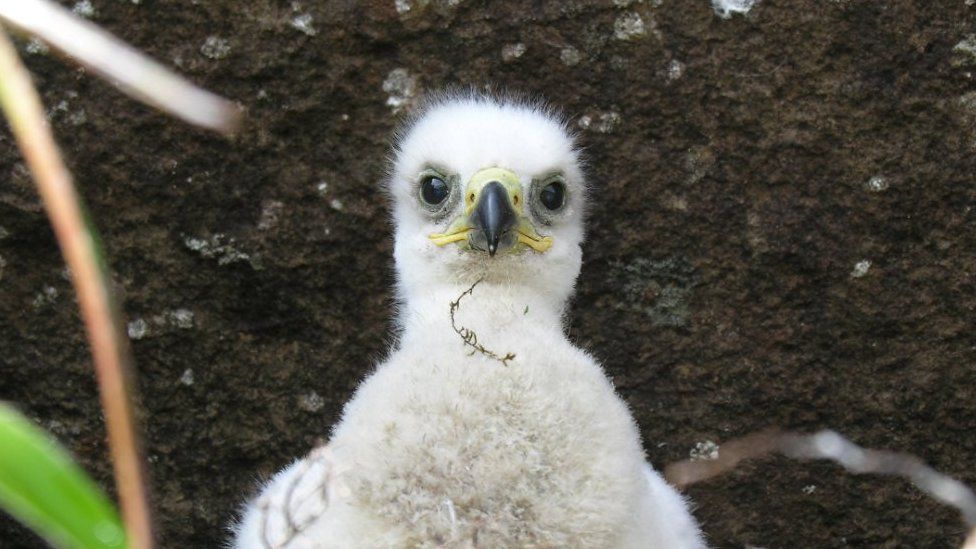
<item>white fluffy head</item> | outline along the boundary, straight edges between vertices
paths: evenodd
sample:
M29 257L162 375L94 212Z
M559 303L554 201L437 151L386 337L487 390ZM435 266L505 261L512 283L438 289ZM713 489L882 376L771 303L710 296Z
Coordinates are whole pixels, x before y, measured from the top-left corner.
M569 297L580 268L586 191L577 149L563 122L551 110L537 104L478 96L462 96L433 101L400 135L395 151L394 167L388 185L392 197L395 226L395 254L401 297L406 303L438 286L456 287L468 285L481 278L487 283L545 293L549 299L561 304ZM552 237L552 247L543 252L530 249L494 255L453 244L438 246L430 238L431 234L444 232L450 223L463 214L464 200L458 200L449 210L436 215L423 206L420 197L421 180L430 169L435 169L461 188L477 173L488 168L502 168L515 174L522 188L527 219L540 235ZM540 182L556 174L565 185L565 205L552 215L538 207Z

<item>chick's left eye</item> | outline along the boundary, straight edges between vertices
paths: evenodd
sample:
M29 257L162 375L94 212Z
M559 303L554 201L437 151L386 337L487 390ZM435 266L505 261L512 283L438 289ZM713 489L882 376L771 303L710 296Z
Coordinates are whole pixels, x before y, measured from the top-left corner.
M450 190L448 184L441 178L434 176L428 176L423 179L420 189L421 193L421 197L428 205L438 205L444 201L448 196Z

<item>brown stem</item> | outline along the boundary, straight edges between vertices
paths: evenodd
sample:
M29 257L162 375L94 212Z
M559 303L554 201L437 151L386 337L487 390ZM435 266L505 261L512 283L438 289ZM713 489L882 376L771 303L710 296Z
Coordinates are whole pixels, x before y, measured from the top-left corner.
M122 335L94 229L87 225L82 201L62 160L50 130L38 95L8 36L0 26L0 102L36 183L62 252L69 267L92 351L106 424L117 489L130 548L149 549L153 546L151 524L139 442L136 432L129 380L130 360L127 341Z

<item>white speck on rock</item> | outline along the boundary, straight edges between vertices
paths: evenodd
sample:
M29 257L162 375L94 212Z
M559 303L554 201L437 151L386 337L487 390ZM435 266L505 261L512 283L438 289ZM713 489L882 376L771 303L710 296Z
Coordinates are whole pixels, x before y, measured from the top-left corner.
M59 102L46 111L46 115L49 120L54 121L63 117L67 122L73 126L79 126L87 121L87 116L85 111L82 107L75 110L71 110L71 101L77 98L78 94L73 89L66 92L67 99L60 100Z
M221 233L217 233L208 238L184 237L184 245L189 249L198 253L205 258L216 258L219 265L225 265L236 262L245 261L251 262L253 267L257 267L249 254L239 250L234 246L235 242L233 238L230 238Z
M208 36L200 49L201 54L210 59L217 60L227 57L231 48L228 40L226 39L215 36Z
M758 253L762 253L768 250L768 240L765 233L763 220L758 212L754 210L749 210L746 216L746 230L747 240L751 248Z
M712 0L712 7L716 15L724 19L728 19L734 14L747 14L755 5L759 3L759 0Z
M668 192L663 192L659 198L659 202L668 209L676 211L684 212L688 210L688 203L685 197Z
M182 308L171 310L151 316L149 321L142 318L136 318L127 324L127 333L130 339L137 340L145 338L156 334L163 333L172 328L181 329L190 329L194 327L195 323L195 314L189 309Z
M298 402L299 407L304 410L310 412L316 412L323 408L325 403L323 397L314 391L312 391L299 397Z
M194 372L189 368L184 371L179 379L180 383L186 386L192 386L195 380L194 377Z
M394 5L397 12L401 15L405 15L416 9L421 9L427 6L430 2L430 0L395 0ZM461 2L458 0L447 0L446 3L449 7L454 7Z
M130 339L137 340L144 338L148 334L149 328L148 324L143 318L138 318L127 323L127 334Z
M615 112L612 111L600 114L597 122L594 126L595 130L601 133L610 133L620 123L620 115Z
M2 226L0 226L0 240L1 240L9 236L9 234L10 234L8 230Z
M46 43L35 37L33 37L26 43L25 50L28 54L35 55L41 54L41 55L49 53L50 49Z
M619 40L628 40L645 35L646 31L644 22L640 15L635 12L629 12L621 15L617 18L614 24L614 37Z
M342 201L338 198L333 198L330 202L329 204L331 208L337 211L342 211L344 207L344 205Z
M300 31L308 36L314 36L317 34L317 30L313 26L313 19L312 15L305 13L307 14L298 14L289 21L290 26Z
M68 104L66 100L62 100L50 107L45 113L48 120L53 120L63 113L67 112L68 108Z
M58 420L51 420L46 422L47 428L50 431L58 435L63 436L67 434L67 430L62 422Z
M877 175L870 178L866 185L867 189L872 192L883 192L889 188L889 183L885 176Z
M81 428L79 424L72 421L67 426L64 422L57 420L52 420L46 423L48 429L58 435L63 436L73 435L76 436L81 433Z
M869 260L863 259L865 260L858 261L850 273L850 278L860 278L865 276L869 271L873 263Z
M262 209L257 226L261 230L267 230L273 228L278 225L284 205L281 201L275 200L265 200L262 205Z
M811 484L803 487L802 492L807 495L810 495L814 493L817 487L816 486Z
M502 47L501 55L504 62L510 62L521 57L526 52L527 48L524 43L516 43L512 44L508 44Z
M635 3L643 3L643 0L613 0L613 4L615 7L622 8L628 7Z
M93 6L89 0L80 0L73 5L72 10L74 13L83 17L89 18L95 15L95 10Z
M580 52L575 47L567 46L560 51L560 59L566 66L574 66L580 63L581 59Z
M667 70L667 81L673 81L677 80L683 76L685 68L685 64L680 61L674 59L670 61Z
M191 329L194 325L195 314L191 311L187 309L182 308L171 311L165 312L165 317L168 323L173 326L180 329Z
M412 3L408 0L395 0L395 8L398 13L402 15L408 13L412 8Z
M972 91L967 93L960 96L958 100L961 106L966 109L970 111L971 114L976 114L976 91Z
M599 113L594 116L586 115L581 116L578 122L580 128L586 130L591 130L600 133L611 133L619 123L621 118L619 113L612 111Z
M953 47L953 51L970 55L971 56L976 57L976 34L969 34L962 40Z
M73 126L78 126L85 123L87 121L87 117L86 113L84 109L77 109L79 110L69 113L67 120Z
M696 443L694 447L689 453L690 458L693 460L717 460L719 457L719 445L712 441L708 440Z
M412 76L406 68L397 68L388 73L387 77L382 84L382 88L388 95L386 103L396 114L409 105L417 94L417 82L416 77Z
M324 196L327 194L329 186L328 182L324 181L321 181L316 184L316 191L320 196Z
M32 304L36 309L45 305L52 304L56 301L59 296L59 291L54 286L45 286L42 291L35 295Z
M706 176L711 168L715 165L716 159L714 154L711 149L703 145L698 145L689 149L683 163L685 169L688 173L687 183L692 184L696 183Z

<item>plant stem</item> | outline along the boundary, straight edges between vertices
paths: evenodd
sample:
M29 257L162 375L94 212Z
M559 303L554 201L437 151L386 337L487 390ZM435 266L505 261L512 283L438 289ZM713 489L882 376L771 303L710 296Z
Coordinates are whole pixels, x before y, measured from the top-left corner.
M241 111L236 105L196 86L97 26L54 2L47 0L0 0L0 19L15 27L38 37L48 44L98 73L129 95L193 124L228 134L233 133L240 121Z
M0 26L0 102L36 183L62 252L69 267L92 351L106 424L117 489L130 548L149 549L153 544L149 508L139 441L136 431L129 380L130 358L126 339L122 335L107 275L94 227L87 223L83 203L62 160L49 128L40 100L29 75L4 30Z

